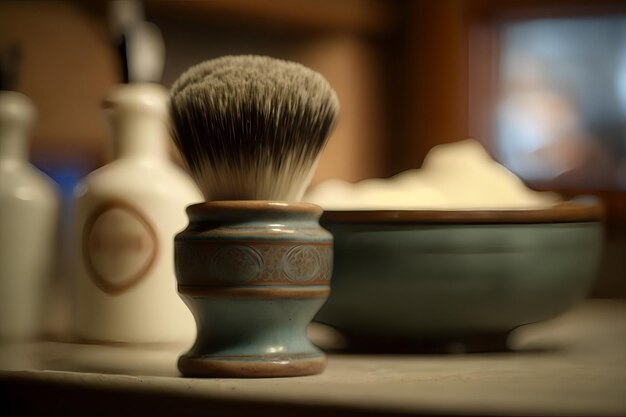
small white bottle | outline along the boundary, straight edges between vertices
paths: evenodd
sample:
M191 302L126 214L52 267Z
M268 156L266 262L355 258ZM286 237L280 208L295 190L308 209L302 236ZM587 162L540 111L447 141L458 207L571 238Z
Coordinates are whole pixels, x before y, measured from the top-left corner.
M28 162L28 136L36 117L36 111L30 99L21 93L10 91L0 91L0 340L23 340L36 338L42 331L44 306L48 287L52 281L58 253L59 196L55 184L45 175Z
M102 342L153 343L181 343L193 340L195 336L195 325L192 315L177 294L173 257L173 238L187 223L185 208L190 204L202 201L201 195L189 177L169 159L168 152L167 104L169 96L167 90L158 84L138 83L119 85L102 104L112 129L114 158L112 162L94 171L81 182L75 190L76 252L80 256L76 259L74 329L78 339Z

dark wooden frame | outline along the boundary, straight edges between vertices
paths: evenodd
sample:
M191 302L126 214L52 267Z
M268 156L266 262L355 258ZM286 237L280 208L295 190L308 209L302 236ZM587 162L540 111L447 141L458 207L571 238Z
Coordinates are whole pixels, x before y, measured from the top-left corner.
M504 2L489 0L466 0L466 11L469 23L468 97L469 115L468 125L470 135L482 139L488 149L494 150L495 142L490 124L494 117L495 101L498 95L497 79L501 31L505 24L522 20L550 17L584 17L614 15L626 15L626 3L618 0L511 0ZM626 297L626 190L610 189L593 189L564 186L557 183L529 183L534 189L555 191L567 198L583 195L591 195L600 199L605 207L605 254L598 279L591 294L598 297Z

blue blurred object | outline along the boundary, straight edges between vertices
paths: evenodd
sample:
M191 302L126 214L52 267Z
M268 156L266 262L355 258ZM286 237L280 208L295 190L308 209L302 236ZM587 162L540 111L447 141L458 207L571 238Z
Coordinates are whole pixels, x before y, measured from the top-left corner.
M35 161L34 165L57 183L63 201L67 201L72 195L73 189L82 177L87 172L86 167L82 164L75 164L69 165L65 164L61 166L53 163L41 161Z

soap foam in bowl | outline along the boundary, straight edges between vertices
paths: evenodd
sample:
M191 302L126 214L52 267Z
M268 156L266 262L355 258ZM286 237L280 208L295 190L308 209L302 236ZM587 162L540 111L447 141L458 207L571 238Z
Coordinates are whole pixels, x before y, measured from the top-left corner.
M461 341L478 338L504 341L508 332L521 325L551 318L563 312L586 295L596 273L602 250L602 207L596 200L582 199L562 202L554 193L539 193L528 188L516 176L494 161L477 142L469 140L436 148L428 154L422 169L404 172L390 179L375 179L353 184L335 180L322 184L307 195L307 199L326 208L320 223L334 235L334 265L330 298L317 316L317 320L335 327L350 336L379 341Z

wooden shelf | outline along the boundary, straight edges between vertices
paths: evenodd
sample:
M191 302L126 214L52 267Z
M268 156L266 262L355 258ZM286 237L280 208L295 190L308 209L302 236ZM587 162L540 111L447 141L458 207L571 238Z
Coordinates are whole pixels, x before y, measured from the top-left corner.
M235 19L253 25L271 25L287 29L301 31L331 31L352 32L369 35L383 35L396 29L398 15L395 2L376 0L277 0L267 1L245 0L211 0L207 1L145 1L146 12L173 17L211 22Z

